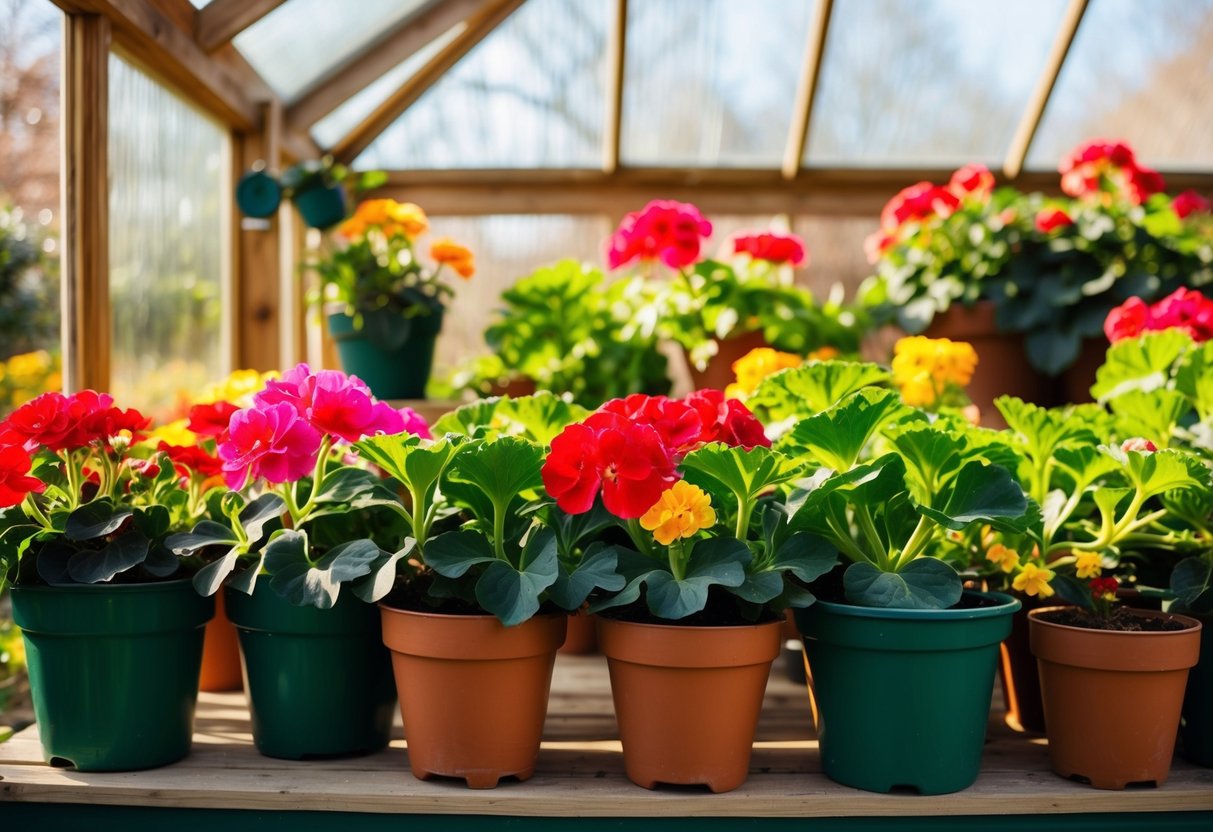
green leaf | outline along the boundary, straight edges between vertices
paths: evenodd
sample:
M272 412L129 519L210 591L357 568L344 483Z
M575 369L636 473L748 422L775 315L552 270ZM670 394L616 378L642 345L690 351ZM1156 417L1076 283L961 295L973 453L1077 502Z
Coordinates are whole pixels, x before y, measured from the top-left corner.
M1192 407L1188 399L1177 390L1157 389L1148 392L1133 390L1121 393L1109 401L1109 406L1119 421L1121 434L1149 439L1161 448L1170 444L1173 433Z
M231 546L238 543L235 533L228 527L210 520L201 520L191 532L170 535L165 542L169 549L179 555L192 555L210 546Z
M235 569L240 557L240 550L232 548L220 558L204 566L196 572L193 578L193 584L196 591L201 595L209 597L217 592L231 573Z
M411 538L406 538L404 546L395 552L381 552L377 560L371 564L369 573L351 583L351 591L362 600L369 603L378 602L390 592L396 581L399 562L412 556L417 542Z
M967 446L964 437L930 423L907 423L886 431L886 435L905 463L907 484L918 503L930 505L959 470Z
M848 567L844 575L844 589L849 602L863 606L914 609L944 609L954 606L960 599L963 587L959 574L949 565L933 557L918 557L898 572L883 572L869 562L857 562Z
M1165 449L1150 453L1124 452L1120 448L1103 446L1101 450L1124 464L1130 480L1146 499L1163 494L1171 490L1203 486L1208 487L1210 471L1194 457L1187 453L1176 450Z
M506 561L494 560L485 570L477 582L475 591L478 603L487 611L497 616L504 626L514 626L528 620L539 610L541 594L556 581L558 576L558 564L554 534L549 530L542 530L529 539L521 558L522 569L517 569Z
M1188 352L1181 361L1175 375L1176 389L1184 395L1196 410L1200 421L1213 421L1213 341L1206 341Z
M941 508L920 506L921 513L949 529L960 531L975 523L995 524L1000 528L1022 532L1026 527L1011 521L1025 519L1028 511L1028 500L1017 480L1004 468L989 465L973 460L962 467L946 494L946 500Z
M778 449L795 458L804 458L841 472L854 467L861 453L875 432L883 425L910 412L901 402L897 394L889 390L863 389L851 394L835 407L827 411L800 421L780 442Z
M586 417L589 411L548 391L541 391L533 395L503 401L499 407L499 412L511 425L510 434L522 436L545 446L567 426Z
M497 560L491 543L483 533L471 530L459 530L444 533L432 539L426 547L424 563L439 574L449 578L459 578L475 565L492 562Z
M81 506L73 511L68 517L65 532L67 539L75 541L91 540L109 535L117 531L134 512L130 507L114 505L106 499L99 499Z
M747 573L743 584L733 590L734 594L747 601L757 604L765 604L781 595L785 584L783 576L781 572L764 570Z
M1179 562L1172 571L1170 585L1172 591L1185 611L1201 614L1213 611L1213 566L1207 559L1200 557L1189 557Z
M625 587L626 580L617 570L616 548L594 543L570 573L561 567L556 581L552 585L549 593L553 602L570 613L580 608L592 592L598 588L612 593Z
M1131 391L1149 392L1164 386L1170 377L1173 366L1182 354L1192 346L1192 339L1181 331L1172 329L1146 333L1139 337L1120 340L1110 346L1104 363L1097 371L1097 380L1091 391L1093 397L1102 403Z
M777 485L795 479L803 468L781 453L762 446L756 446L749 450L720 443L712 443L687 454L682 461L684 471L693 471L701 473L743 500L752 500Z
M53 586L69 585L75 582L70 576L68 570L68 564L78 550L60 540L51 540L42 544L37 551L35 562L35 567L39 577L47 583Z
M656 616L670 620L679 620L700 611L706 606L709 590L711 586L739 587L746 581L745 568L751 558L749 547L743 542L731 537L718 537L699 540L692 549L685 577L681 581L665 570L650 572L646 580L646 601L651 612Z
M372 494L390 501L396 501L395 496L383 483L379 477L370 471L346 466L342 466L329 471L324 477L315 498L318 503L349 503Z
M826 540L818 536L805 532L797 532L786 539L775 552L769 568L789 572L805 583L810 583L830 571L838 562L837 550Z
M501 397L493 397L478 400L462 406L453 411L442 416L432 425L431 430L434 436L449 434L474 438L480 438L492 430L497 413L505 399Z
M251 501L240 511L238 518L250 543L257 543L264 537L267 528L270 524L280 520L285 508L285 504L281 497L272 493L266 493Z
M77 551L67 563L67 574L75 581L89 584L109 581L116 575L142 563L148 554L149 540L137 529L132 529L108 543L101 550L85 549Z
M829 409L851 394L866 387L887 385L891 378L889 371L875 364L833 360L810 363L776 373L763 380L746 402L751 409L764 408L771 420L808 417Z
M463 445L456 454L447 475L453 481L466 483L475 487L495 506L507 506L519 495L542 487L541 469L544 461L544 450L542 446L524 439L513 437L501 437L490 441L478 440Z
M284 599L297 606L311 606L322 609L330 609L338 600L341 584L367 575L380 554L378 547L368 539L350 541L336 547L314 563L309 558L309 541L305 532L286 530L274 538L265 548L264 566L270 577L271 588Z

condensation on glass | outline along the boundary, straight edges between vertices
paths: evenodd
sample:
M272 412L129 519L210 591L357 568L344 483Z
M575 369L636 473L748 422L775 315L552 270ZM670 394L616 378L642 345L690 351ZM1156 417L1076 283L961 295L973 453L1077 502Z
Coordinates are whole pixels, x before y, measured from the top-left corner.
M230 368L230 337L225 309L230 308L228 262L230 231L230 144L228 131L137 68L113 54L110 60L109 167L110 189L109 243L112 338L111 391L119 402L167 417L191 392L222 377Z

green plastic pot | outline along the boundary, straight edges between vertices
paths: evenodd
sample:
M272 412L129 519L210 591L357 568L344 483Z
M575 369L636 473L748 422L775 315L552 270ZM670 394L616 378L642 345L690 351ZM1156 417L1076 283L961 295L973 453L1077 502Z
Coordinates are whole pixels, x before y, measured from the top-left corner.
M1213 613L1196 614L1177 608L1170 610L1194 617L1202 623L1200 651L1198 663L1190 670L1183 703L1180 730L1182 756L1194 763L1213 768L1213 631Z
M304 222L310 227L323 230L335 225L345 219L346 211L345 191L339 186L330 187L314 186L295 193L292 199Z
M333 608L326 610L291 605L262 580L251 595L228 588L225 595L227 614L238 630L255 746L265 756L288 759L318 758L372 753L387 746L395 702L395 690L389 653L381 641L378 607L363 602L346 589Z
M942 610L881 609L820 601L796 613L797 624L804 637L823 773L841 784L886 794L896 788L911 788L924 795L957 792L973 784L979 772L1000 643L1010 632L1012 616L1021 602L1004 594L965 592L966 599L993 602L991 606Z
M14 621L23 629L34 708L45 759L53 765L73 767L81 771L124 771L151 768L175 762L188 755L192 736L205 624L213 616L214 600L199 596L188 579L169 582L125 585L13 586L11 594Z
M336 344L343 370L362 379L378 399L423 399L432 368L436 341L443 324L443 308L439 308L427 315L414 316L408 320L411 328L408 339L397 349L385 350L373 343L359 330L355 329L352 317L344 313L330 314L328 318L330 332Z

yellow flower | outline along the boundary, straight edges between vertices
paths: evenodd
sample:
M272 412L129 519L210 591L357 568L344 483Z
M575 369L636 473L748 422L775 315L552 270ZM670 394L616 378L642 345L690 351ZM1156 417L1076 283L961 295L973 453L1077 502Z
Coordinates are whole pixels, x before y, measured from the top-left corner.
M668 545L676 539L691 537L700 531L715 525L716 516L708 495L701 489L681 479L662 494L658 501L640 519L641 527L654 533L654 538L663 545Z
M413 203L397 203L392 201L388 208L388 217L399 226L406 237L413 238L425 233L429 226L427 216L419 206Z
M734 391L742 395L729 396L733 398L742 398L755 390L763 379L783 369L799 367L803 362L800 357L791 353L780 352L768 347L754 349L733 363L732 367L737 379Z
M1039 567L1030 562L1023 565L1022 569L1012 582L1012 587L1016 590L1021 591L1030 596L1036 596L1043 599L1054 595L1054 590L1048 582L1054 577L1054 572L1046 568Z
M6 373L12 385L18 387L32 387L40 384L45 377L52 369L52 363L51 356L46 351L41 350L32 352L15 355L8 359L6 367Z
M933 405L942 393L950 386L964 387L970 382L978 361L977 354L971 345L965 342L954 342L948 339L931 339L920 335L900 339L895 345L892 364L893 378L907 404L925 406Z
M234 370L226 379L203 389L192 401L196 404L208 404L219 401L227 401L236 404L251 403L251 397L264 388L266 381L279 378L279 374L274 371L262 373L249 369Z
M196 435L187 429L188 419L179 419L172 422L158 426L150 432L148 441L154 448L161 441L171 445L182 446L191 446L196 444Z
M1100 576L1102 568L1102 556L1094 552L1082 552L1077 554L1075 563L1076 571L1076 576L1081 579L1086 579Z
M995 544L988 549L986 555L986 560L995 563L1003 572L1008 574L1016 569L1019 565L1020 560L1018 552L1009 548L1002 544Z
M430 255L436 262L450 266L457 274L466 279L471 278L475 272L472 251L466 247L455 242L449 238L442 238L431 244Z

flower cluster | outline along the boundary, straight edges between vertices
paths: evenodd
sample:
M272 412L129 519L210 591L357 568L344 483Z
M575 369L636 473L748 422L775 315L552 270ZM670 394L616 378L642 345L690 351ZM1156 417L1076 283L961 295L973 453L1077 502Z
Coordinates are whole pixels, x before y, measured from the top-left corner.
M612 400L581 422L567 426L553 441L542 471L544 486L562 510L573 515L590 511L599 492L608 511L621 518L634 519L643 516L679 478L676 469L679 461L690 451L712 441L748 448L771 445L758 421L742 403L725 399L721 391L701 390L681 400L635 394L624 399Z
M6 412L27 402L41 393L52 390L58 390L62 385L59 356L42 350L12 355L0 363L0 412Z
M1172 329L1182 330L1198 343L1213 339L1213 302L1198 291L1181 288L1152 305L1148 305L1140 297L1132 297L1109 313L1104 324L1104 331L1111 343L1139 336L1145 332Z
M946 338L934 339L919 336L901 338L895 345L892 365L893 379L907 404L925 407L962 404L962 392L973 376L978 360L977 354L971 345L965 342L954 342Z
M1181 220L1197 214L1208 214L1213 211L1213 203L1193 190L1187 190L1176 195L1173 199L1171 205L1172 209Z
M699 261L702 242L712 234L712 225L694 205L670 200L653 200L640 211L628 213L608 242L607 258L609 267L615 269L637 260L646 261L659 260L672 269L682 269Z
M420 207L412 203L400 203L391 199L370 199L359 203L353 215L339 226L336 233L348 240L353 241L365 238L368 233L379 233L387 237L402 236L413 239L425 233L429 228L428 218Z
M782 370L799 367L805 361L799 356L791 353L781 352L768 347L761 347L752 350L732 364L732 369L736 377L736 382L727 386L725 393L726 397L732 399L743 399L755 391L761 382L769 376Z
M1062 190L1068 195L1086 200L1104 202L1116 198L1125 199L1136 205L1143 204L1148 197L1165 189L1165 181L1158 172L1139 164L1131 147L1122 141L1095 139L1083 143L1062 160L1059 166Z
M866 239L865 248L870 263L876 263L888 249L915 233L917 227L931 220L947 218L966 201L981 203L987 202L994 187L994 177L986 167L978 164L969 164L955 171L945 187L926 181L922 181L903 189L886 204L881 213L881 228Z
M676 540L690 538L700 531L711 528L716 522L716 515L709 495L700 488L680 479L662 494L658 500L640 519L641 528L652 532L657 542L668 546Z
M807 250L803 240L796 235L771 232L738 234L732 239L734 253L738 255L748 255L751 259L776 264L785 264L795 267L805 266L808 262Z

